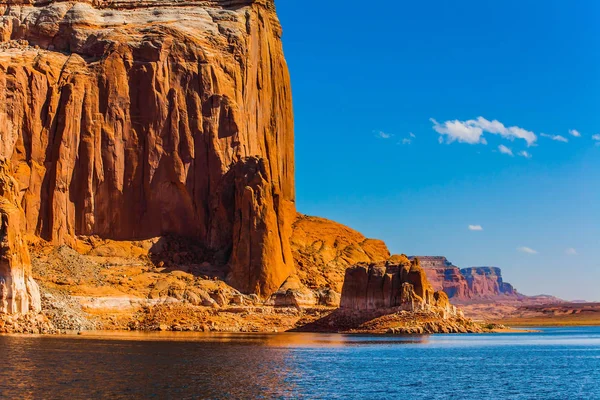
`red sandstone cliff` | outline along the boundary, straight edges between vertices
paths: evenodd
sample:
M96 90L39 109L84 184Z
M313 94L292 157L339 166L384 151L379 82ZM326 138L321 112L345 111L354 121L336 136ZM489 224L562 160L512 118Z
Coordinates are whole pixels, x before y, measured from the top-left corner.
M0 314L5 313L11 314L16 313L26 314L30 311L38 312L42 309L38 284L33 280L31 272L31 262L26 244L23 235L24 214L17 201L18 184L9 174L9 164L0 161Z
M494 267L475 267L460 269L455 266L444 257L430 256L417 256L410 259L418 259L426 272L431 283L435 290L443 290L452 300L461 301L501 298L506 296L511 297L522 297L511 284L503 281L502 274L500 268Z
M435 291L427 278L426 272L421 266L418 259L410 261L406 256L394 256L390 261L375 263L362 263L347 269L345 276L341 299L341 308L345 310L366 311L378 311L388 309L399 309L407 311L438 311L443 318L458 316L459 312L449 302L448 296L442 291Z
M470 268L461 269L461 272L467 281L473 297L480 297L504 295L511 296L515 296L518 294L511 284L503 281L502 274L500 268L494 267L472 267Z
M10 173L20 188L16 201L24 210L22 230L58 244L73 244L76 235L95 235L116 240L137 239L173 234L196 238L213 256L213 262L229 265L229 282L240 290L265 296L275 291L294 270L289 240L295 215L294 196L293 123L290 84L280 39L281 31L271 0L233 0L61 1L0 1L0 159L11 161Z
M467 281L461 272L459 268L453 265L444 257L419 256L418 258L422 267L424 268L431 283L435 290L442 290L451 298L455 298L466 299L471 298L472 294Z

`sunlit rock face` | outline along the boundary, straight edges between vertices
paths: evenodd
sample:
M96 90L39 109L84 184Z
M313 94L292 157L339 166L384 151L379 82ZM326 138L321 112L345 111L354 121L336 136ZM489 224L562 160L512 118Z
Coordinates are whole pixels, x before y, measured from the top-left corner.
M40 292L38 286L31 276L31 263L26 243L23 237L23 230L24 214L17 201L18 195L18 183L9 175L10 167L6 162L0 159L0 314L24 314L30 311L39 312L41 308Z
M424 270L420 265L418 260L409 261L405 256L403 260L396 256L392 261L376 263L365 263L354 266L347 270L342 291L341 304L341 309L360 311L379 311L387 309L394 309L414 312L419 311L437 311L445 318L458 315L458 311L449 303L448 296L442 291L434 291Z
M435 290L442 290L447 294L449 298L458 301L474 301L485 299L522 297L511 284L503 281L502 272L500 268L494 267L474 267L461 269L450 262L444 257L434 256L419 256L410 258L419 260L426 273L428 278Z
M503 281L501 269L496 267L470 267L472 268L461 269L461 273L466 278L473 297L481 297L502 295L515 296L518 294L512 285Z
M19 185L16 202L25 211L16 232L33 234L57 244L73 244L76 235L92 235L119 240L141 239L170 234L196 238L222 267L229 269L228 282L243 292L267 296L277 290L294 269L290 247L291 225L295 217L294 190L293 119L289 77L281 46L281 31L272 0L170 1L166 0L76 1L0 1L0 158L12 161L8 173Z
M463 299L470 299L472 295L467 281L461 272L459 268L455 266L444 257L428 256L419 256L418 258L428 277L428 278L435 290L443 290L450 298Z

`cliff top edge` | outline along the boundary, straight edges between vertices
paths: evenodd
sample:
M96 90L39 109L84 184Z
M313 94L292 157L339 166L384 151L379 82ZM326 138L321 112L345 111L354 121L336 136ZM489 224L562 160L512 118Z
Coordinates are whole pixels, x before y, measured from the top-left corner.
M274 0L0 0L0 6L32 6L41 7L50 5L54 3L86 3L98 8L105 8L126 9L156 7L164 6L171 7L197 6L202 7L218 7L231 8L247 6L253 4L261 5L274 10Z

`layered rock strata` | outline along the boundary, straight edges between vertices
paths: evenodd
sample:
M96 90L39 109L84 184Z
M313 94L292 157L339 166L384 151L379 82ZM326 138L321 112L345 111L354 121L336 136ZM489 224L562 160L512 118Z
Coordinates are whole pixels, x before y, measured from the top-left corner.
M467 281L473 297L481 297L502 295L515 296L518 294L512 285L503 281L501 269L496 267L470 267L472 268L461 269L461 273Z
M409 257L412 259L418 259L425 270L428 278L435 290L442 290L452 299L459 301L465 301L483 299L492 299L500 296L517 297L521 296L511 284L503 281L501 269L496 267L474 267L461 269L453 264L444 257L432 256Z
M293 119L289 77L281 46L281 31L272 0L149 1L14 1L0 1L0 158L11 160L10 174L21 186L14 204L21 204L25 215L16 227L16 217L6 217L13 235L32 234L57 244L75 245L76 235L97 235L102 238L120 240L145 239L169 234L195 238L211 255L210 262L228 267L228 282L241 291L266 297L277 290L294 269L289 240L295 215L294 194ZM5 272L28 262L22 259L3 264L5 276L15 276L21 272Z
M347 270L342 291L341 304L341 309L361 311L380 311L386 309L395 309L414 312L421 311L440 311L444 318L457 315L457 309L449 303L448 296L442 291L434 291L427 278L425 271L419 264L418 260L409 261L406 257L396 257L393 261L356 265Z
M442 290L451 298L469 299L472 295L468 282L462 274L459 267L455 266L444 257L420 256L418 258L422 266L425 270L428 278L435 290Z

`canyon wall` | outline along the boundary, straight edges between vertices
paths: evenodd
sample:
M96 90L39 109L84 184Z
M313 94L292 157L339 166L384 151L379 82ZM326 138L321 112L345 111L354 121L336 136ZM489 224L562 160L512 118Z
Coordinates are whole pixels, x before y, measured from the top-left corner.
M435 290L442 290L451 298L457 298L464 299L472 297L468 282L462 274L459 268L455 266L444 257L418 256L421 265L427 273L428 278Z
M512 296L517 295L517 292L511 284L503 281L501 269L496 267L472 267L459 270L467 281L473 297L481 297L499 295L507 295Z
M18 203L18 183L10 176L10 164L0 161L0 314L5 313L12 314L19 313L24 314L30 311L37 312L41 311L41 302L39 289L37 283L33 280L31 272L31 262L25 240L23 227L24 219L24 213Z
M457 315L457 310L449 304L448 296L442 291L435 291L429 282L425 271L420 265L418 260L409 261L405 256L394 256L390 261L375 263L362 263L347 269L345 276L341 299L341 308L346 310L363 311L378 311L393 308L397 308L407 311L439 311L446 317Z
M496 267L474 267L461 269L450 262L444 257L434 256L417 256L410 259L418 259L427 274L428 278L435 290L443 290L451 299L461 301L496 298L500 296L516 297L521 296L511 284L503 281L501 269Z
M294 272L290 240L295 211L292 101L289 78L281 43L281 31L272 0L226 0L68 1L0 0L0 160L11 161L9 174L19 187L15 201L24 211L18 229L58 244L73 244L77 235L93 235L116 240L142 239L170 234L196 238L213 262L228 268L228 282L243 292L269 296ZM3 263L2 278L10 276Z

